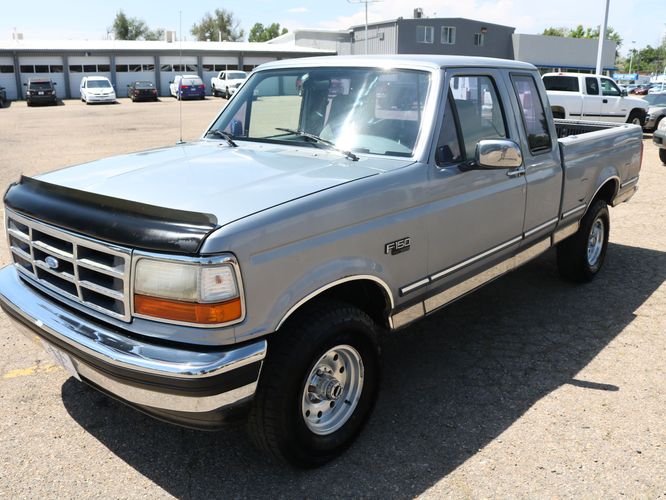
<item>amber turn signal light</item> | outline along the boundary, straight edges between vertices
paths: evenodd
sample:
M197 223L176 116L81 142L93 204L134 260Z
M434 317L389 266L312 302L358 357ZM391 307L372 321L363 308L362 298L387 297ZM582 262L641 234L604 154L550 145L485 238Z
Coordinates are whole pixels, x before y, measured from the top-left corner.
M135 313L147 316L189 323L206 324L220 324L235 320L241 317L242 313L240 297L218 303L200 303L186 302L164 299L145 295L135 294L134 299Z

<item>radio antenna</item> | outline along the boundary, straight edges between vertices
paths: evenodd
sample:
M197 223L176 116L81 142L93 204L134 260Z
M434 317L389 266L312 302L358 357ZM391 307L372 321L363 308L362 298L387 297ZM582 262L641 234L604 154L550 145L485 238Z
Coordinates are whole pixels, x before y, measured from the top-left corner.
M176 144L184 144L182 130L182 77L177 89L177 93L179 105L179 140ZM179 67L181 71L181 77L183 68L182 63L182 10L179 10Z

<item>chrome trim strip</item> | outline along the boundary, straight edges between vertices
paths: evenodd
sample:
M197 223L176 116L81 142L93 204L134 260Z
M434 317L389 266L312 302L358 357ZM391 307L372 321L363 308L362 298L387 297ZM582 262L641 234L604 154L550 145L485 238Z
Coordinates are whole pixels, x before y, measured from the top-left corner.
M434 281L451 273L457 270L473 263L485 257L501 250L522 240L524 236L520 235L506 242L464 261L460 263L430 276L430 280Z
M620 185L620 189L623 189L627 187L638 182L639 178L639 176L632 177L634 178L629 179Z
M22 282L14 266L7 266L0 271L0 301L26 322L81 351L103 362L141 373L157 374L171 378L188 379L209 377L221 374L264 359L267 349L267 342L263 340L230 350L209 351L197 351L195 346L189 349L181 349L143 342L124 336L115 329L107 329L80 316L37 294Z
M527 238L532 235L558 222L558 218L554 218L524 233L524 238Z
M567 218L579 212L583 211L587 208L587 204L583 204L576 207L566 212L562 213L561 218L562 220Z
M430 278L427 277L420 280L409 285L405 286L400 289L400 295L404 295L424 286L425 286L430 283Z
M484 284L500 276L537 256L550 248L550 238L548 238L499 263L483 272L464 281L425 300L424 305L426 314L429 314L439 308L463 296Z
M397 329L402 327L412 322L417 320L425 315L424 302L420 302L392 316L393 329Z
M194 257L175 255L168 255L136 250L132 253L131 268L131 274L132 278L129 290L129 301L131 309L131 316L157 322L194 327L205 329L225 327L233 325L244 321L246 314L246 309L243 283L239 265L235 257L230 254L224 254L198 257ZM214 266L224 264L230 265L233 269L238 289L238 293L241 303L241 316L234 320L223 323L215 324L210 324L192 323L143 315L135 312L134 303L134 276L136 276L136 267L139 261L144 258L147 259L165 262L177 262L191 264L197 264L203 266Z
M285 313L276 326L275 330L279 330L284 323L294 312L311 299L329 289L341 284L353 281L364 280L370 280L380 285L384 290L389 303L389 311L393 310L394 306L394 300L390 288L384 280L372 275L353 275L334 281L315 290L304 297L297 302Z
M618 194L613 200L612 205L613 207L619 205L619 204L627 201L632 198L637 191L639 186L635 186L632 188L628 189L624 192L622 194Z
M578 231L579 225L579 221L572 224L556 231L552 236L552 244L554 245L574 234Z

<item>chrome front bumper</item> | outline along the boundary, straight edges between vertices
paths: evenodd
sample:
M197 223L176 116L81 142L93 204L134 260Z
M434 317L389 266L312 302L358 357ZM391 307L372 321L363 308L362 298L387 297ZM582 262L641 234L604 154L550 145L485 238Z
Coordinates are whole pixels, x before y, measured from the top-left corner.
M188 425L187 414L219 413L249 401L254 393L267 347L265 340L230 348L174 347L148 341L107 326L59 304L26 283L18 274L14 266L10 265L0 270L0 305L19 329L31 339L44 341L68 355L81 379L111 395L166 420L170 420L168 413L178 414L174 421ZM193 427L199 419L193 415Z

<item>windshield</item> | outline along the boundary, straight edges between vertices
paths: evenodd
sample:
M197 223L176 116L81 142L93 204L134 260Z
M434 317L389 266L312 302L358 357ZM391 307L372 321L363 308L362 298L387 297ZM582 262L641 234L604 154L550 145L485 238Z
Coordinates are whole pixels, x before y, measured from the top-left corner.
M227 78L230 79L245 79L247 76L245 72L228 72L227 74Z
M111 87L111 85L109 81L101 80L88 80L87 83L87 87L90 88L107 88Z
M666 106L666 94L649 94L643 98L651 105L654 106Z
M293 131L303 132L331 142L340 150L392 156L411 156L419 133L425 103L430 84L430 74L422 71L372 68L326 67L260 71L254 74L231 101L212 126L212 130L222 130L234 138L277 143L297 143L316 147L311 138Z
M49 90L53 87L52 86L50 81L40 81L36 82L30 82L29 87L32 90Z

